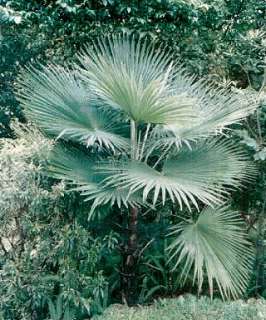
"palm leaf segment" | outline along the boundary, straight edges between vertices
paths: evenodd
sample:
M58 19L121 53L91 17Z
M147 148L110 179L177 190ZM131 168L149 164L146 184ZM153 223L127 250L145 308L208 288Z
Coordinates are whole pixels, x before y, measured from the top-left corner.
M107 176L104 172L99 172L98 168L101 160L94 155L89 157L87 154L77 149L71 148L72 149L57 145L51 154L47 174L55 178L64 179L72 188L71 190L79 191L86 201L93 201L88 219L93 214L96 207L108 204L112 206L116 203L120 208L122 204L127 208L130 206L138 206L141 204L145 204L137 192L133 195L129 195L129 190L125 188L121 190L114 187L106 187L103 183Z
M160 124L154 131L154 139L153 143L155 148L170 146L174 144L180 146L184 141L187 145L191 141L196 141L203 138L206 138L220 134L232 124L238 122L243 119L255 109L253 97L245 94L229 92L229 88L218 88L204 80L196 81L194 77L186 75L180 67L175 79L177 94L183 92L187 96L192 98L194 102L192 108L194 116L193 121L186 122L182 125L172 124Z
M245 238L242 223L236 213L231 211L225 207L215 209L207 208L203 210L196 221L189 220L174 227L170 235L172 238L172 242L168 249L170 257L170 261L174 261L174 269L180 265L183 267L182 276L185 282L187 277L192 271L194 275L194 281L197 280L199 292L200 292L206 275L212 296L215 287L217 287L224 298L234 297L235 298L242 294L246 288L249 277L249 272L251 265L253 253L250 249L250 245Z
M88 47L83 53L79 55L79 60L83 67L80 71L96 92L108 105L123 111L132 119L138 122L166 124L172 123L180 125L192 120L194 116L192 108L194 102L192 97L187 96L185 92L177 92L174 79L176 75L177 70L172 61L172 56L159 48L155 49L154 43L148 45L140 40L136 41L134 38L130 41L127 36L122 36L115 38L110 37L103 40L100 39L92 48Z
M165 160L161 171L152 168L145 163L139 161L123 162L102 166L98 170L108 175L103 184L107 187L111 186L116 188L129 190L129 194L134 194L134 192L141 190L143 197L143 201L147 201L152 193L151 200L155 206L159 198L164 203L168 197L174 202L179 203L181 210L184 203L190 210L190 201L198 209L198 200L209 205L221 203L227 193L226 189L239 186L242 180L248 180L254 173L254 168L247 165L245 157L239 150L230 144L218 141L200 143L191 149L183 147L176 155L172 154L169 158Z
M209 88L185 75L183 70L171 62L171 56L155 46L126 36L99 40L92 48L87 48L79 57L78 73L55 66L49 66L41 70L32 68L23 73L19 80L18 96L28 116L47 132L59 138L83 143L89 147L86 156L82 156L82 163L70 157L71 161L67 161L62 155L61 165L55 155L50 162L53 173L73 184L85 195L87 200L94 200L95 205L109 202L128 205L136 197L141 202L137 194L142 193L142 201L151 201L154 205L159 200L165 202L167 198L179 203L180 207L184 204L189 207L192 202L197 208L197 202L201 201L209 205L222 201L225 191L224 185L231 186L240 184L240 178L248 178L254 172L250 166L245 172L246 158L229 144L220 142L189 144L190 148L183 147L179 150L172 147L182 140L194 140L197 134L201 139L215 133L231 123L241 120L252 108L237 102L237 98ZM131 161L127 137L129 133L124 134L124 123L127 122L126 131L128 127L128 119L136 123L136 158ZM101 159L95 164L95 147L101 147ZM105 153L104 149L117 151L109 161L110 153ZM169 152L160 154L161 148L165 149ZM153 139L159 131L159 139Z
M48 133L58 138L62 138L90 146L95 145L109 149L124 149L128 147L128 140L124 135L125 125L120 124L117 120L116 115L99 108L96 100L89 92L88 88L85 87L73 72L58 66L50 65L40 70L35 68L30 68L20 75L19 84L18 97L24 108L27 116L35 121L38 126Z
M227 89L216 88L206 81L195 81L195 77L186 75L182 66L173 62L171 54L166 52L152 43L148 44L141 40L129 39L128 36L123 35L115 38L111 37L99 40L91 47L87 47L78 57L82 66L80 70L85 79L92 85L99 96L111 106L123 110L133 119L138 122L160 124L160 129L171 140L192 140L218 134L228 126L246 117L255 108L252 99L242 95L230 93Z

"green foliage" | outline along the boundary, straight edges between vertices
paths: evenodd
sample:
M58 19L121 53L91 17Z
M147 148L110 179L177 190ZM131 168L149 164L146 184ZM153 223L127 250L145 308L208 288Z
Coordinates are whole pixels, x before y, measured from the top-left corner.
M205 270L207 275L211 295L213 295L214 282L216 282L220 290L223 297L231 296L236 297L245 290L246 282L249 278L250 274L247 273L247 267L252 261L253 254L249 247L249 244L245 238L243 223L236 213L231 211L227 208L217 208L214 210L210 208L205 208L195 222L191 219L172 227L171 237L173 235L173 240L169 247L170 253L170 260L176 259L175 268L185 259L182 275L180 276L186 279L192 267L194 282L197 278L199 285L199 292L201 291L204 278Z
M158 320L204 320L206 319L210 320L261 320L265 319L266 313L266 305L264 300L255 300L251 299L246 302L239 300L232 302L222 302L218 299L213 301L206 297L202 297L199 299L190 295L182 296L176 299L163 299L156 302L151 306L130 308L120 305L114 305L108 308L103 315L92 319L99 320Z
M190 122L197 124L191 130L199 134L198 139L223 130L230 124L242 119L255 108L256 104L241 100L238 96L195 82L171 60L172 56L162 51L156 52L153 46L124 36L100 40L97 47L91 48L92 53L87 52L78 58L84 68L80 69L81 79L67 71L56 72L57 68L49 66L41 71L36 70L24 72L18 80L18 95L27 115L49 134L53 133L54 137L85 143L95 154L95 148L101 151L105 160L98 163L97 156L90 159L86 153L69 155L60 147L51 163L53 174L79 186L76 188L85 195L87 200L94 199L96 204L106 203L108 198L101 199L102 193L110 191L109 201L113 201L113 191L118 187L129 196L135 196L136 191L141 191L144 204L148 200L148 196L153 195L152 204L156 204L161 194L163 205L167 197L179 203L181 210L183 203L190 208L189 200L197 207L197 199L207 204L219 203L220 194L224 192L224 185L237 186L240 179L249 178L253 173L252 167L246 170L245 157L233 147L223 142L204 142L199 146L190 144L188 148L176 149L183 137L176 129L188 128ZM123 131L118 129L121 117L129 129L128 117L137 123L135 131L138 136L133 152L135 161L130 160L130 148L123 144ZM153 147L154 126L148 133L150 126L158 124L167 128L173 142L169 145L164 136L161 141L157 138ZM101 125L102 111L108 113L117 121L114 127L118 132L110 135ZM119 153L111 157L103 152L111 146L121 150L123 146L123 159ZM165 153L166 160L160 157L153 166L146 163L160 152ZM86 92L97 102L96 111L85 98ZM87 117L87 121L80 130L80 122L84 120L83 112ZM137 125L144 122L149 124L140 131ZM121 202L121 196L117 195L116 203ZM120 119L116 117L118 108ZM95 125L90 130L90 122ZM162 166L161 171L154 167ZM161 130L155 126L156 133ZM199 166L195 170L195 161ZM76 90L69 91L69 86ZM206 125L206 132L201 133ZM89 173L87 167L92 168ZM128 204L125 198L124 203Z
M138 299L139 303L143 304L149 302L153 297L157 295L164 296L173 296L180 291L181 283L180 270L173 270L172 266L168 263L169 255L166 250L167 246L166 241L161 241L159 244L161 246L163 242L165 247L164 250L159 250L158 247L156 249L146 252L141 262L140 273L142 276L141 290ZM187 283L186 290L189 285L193 285L192 281L188 281L187 278L186 285ZM158 240L157 243L158 246Z
M265 101L265 88L266 78L264 74L264 80L256 94L250 88L249 90L260 107L257 110L255 114L247 119L245 128L235 132L236 138L236 142L241 144L245 147L251 158L253 158L259 170L259 174L254 184L241 195L236 195L235 201L240 209L247 225L250 237L256 246L256 259L253 276L247 294L249 295L264 295L266 287L265 260L266 262L266 221L265 202L266 182L265 178L266 170L264 155L266 131L265 121L266 117Z
M60 63L68 62L76 55L77 50L101 36L130 29L139 31L142 39L155 40L164 47L168 46L176 57L183 62L190 73L210 78L222 85L260 89L264 72L265 36L263 32L265 9L264 0L217 1L201 0L144 1L110 0L84 1L80 0L41 1L33 0L2 0L0 6L0 136L12 136L8 121L15 116L24 121L20 106L14 95L15 78L22 67L31 62L35 67L40 68L35 61ZM87 259L95 255L110 257L94 267L93 279L88 280L92 288L99 285L101 289L87 296L91 297L89 304L92 313L106 304L105 277L97 275L103 268L109 277L111 291L115 300L120 289L120 276L117 269L120 263L120 249L111 255L106 247L117 248L117 238L112 233L98 243L103 250L95 249L95 237L106 234L101 230L110 230L111 225L121 235L121 229L126 228L125 217L127 213L116 208L112 211L106 206L96 209L99 204L137 204L143 202L140 194L130 196L119 189L105 190L92 187L98 199L91 208L94 212L92 225L87 225L88 208L77 199L62 193L66 187L60 183L51 188L51 181L41 177L41 189L38 182L41 166L28 161L21 161L22 154L27 153L26 159L32 158L32 149L28 150L29 145L51 147L36 131L32 140L28 138L17 142L19 156L9 155L0 162L1 182L0 211L1 223L0 234L9 253L1 257L1 268L6 262L5 276L8 285L1 286L0 292L4 319L41 319L48 311L47 296L54 305L60 292L58 280L53 279L50 290L43 278L47 274L53 277L64 272L71 263L75 266L76 256L64 246L56 250L58 241L66 242L76 229L83 240L76 242L81 249L84 245L88 253ZM266 236L264 199L265 195L265 109L263 103L258 113L248 119L244 132L241 127L236 143L240 141L259 166L258 179L245 190L234 194L234 206L245 220L250 237L257 248L257 259L252 280L247 295L262 294L266 287L264 271L265 257L263 242ZM87 113L75 114L74 119L82 119L73 132L73 107L76 97L84 97L84 89L80 83L62 82L72 76L68 72L63 79L59 76L61 67L49 70L57 81L57 92L52 92L50 87L43 88L51 94L50 107L56 102L63 102L55 94L62 94L66 88L74 94L69 101L65 100L61 114L50 113L55 120L65 114L65 122L50 121L48 128L43 120L44 129L57 136L61 133L64 140L84 143L90 147L96 143L112 152L127 150L128 127L116 119L100 110L101 120L96 109L91 110L90 117L97 116L98 122L88 121ZM172 272L167 264L168 257L165 251L165 241L160 232L164 235L168 227L177 221L175 215L178 210L167 203L167 208L157 204L157 212L148 208L149 214L142 210L144 224L149 223L152 227L141 226L140 246L153 242L143 251L139 247L141 264L138 273L142 289L138 301L148 301L154 294L173 295L180 290L178 271ZM159 127L149 148L158 148L161 156L163 146L180 146L182 142L215 132L217 128L214 121L202 123L200 127L190 121L190 125L178 130ZM32 265L31 258L20 258L24 255L29 256L32 249L40 241L44 244L42 258ZM44 256L48 254L52 247L54 260L59 259L59 270L46 264ZM65 298L64 303L80 300L79 287L71 298ZM42 119L42 110L47 107L47 101L43 103L35 97L40 109L38 115ZM65 250L66 257L73 256L63 263L59 250ZM88 230L97 230L86 245ZM202 109L203 119L209 119L208 109ZM217 107L219 118L227 109ZM248 91L244 98L254 97L254 91ZM76 286L64 285L66 292ZM25 241L30 250L22 250ZM20 240L20 233L27 238L24 242ZM45 270L38 278L32 276L39 274L39 270ZM36 231L32 236L28 224ZM176 133L184 139L177 142ZM125 240L126 236L122 233L119 241ZM79 274L70 268L76 279ZM21 148L29 139L27 148ZM12 263L12 254L18 255ZM50 230L55 221L54 233ZM62 165L58 157L56 165ZM71 166L73 159L72 155L69 159ZM9 140L9 147L15 143ZM81 307L86 309L87 301ZM85 168L80 174L83 178ZM69 167L60 169L69 171ZM1 284L5 283L2 276ZM62 131L69 125L68 130ZM182 290L191 290L187 287Z
M73 315L72 311L70 311L69 307L64 308L63 300L62 296L58 296L57 299L54 304L50 299L48 302L49 312L50 316L50 320L73 320L74 315Z
M64 187L62 183L52 184L42 176L40 171L44 164L45 158L51 147L51 142L45 138L35 129L26 129L16 125L15 129L17 140L6 139L2 140L0 161L1 189L0 206L1 210L0 245L0 293L1 297L0 310L3 319L47 319L48 306L51 314L52 320L56 319L53 311L58 315L61 311L67 318L73 313L76 319L82 319L100 311L106 306L109 296L107 280L102 269L105 260L113 249L112 244L112 236L108 237L108 233L93 237L88 228L88 224L84 215L87 210L85 206L78 205L79 199L74 195L68 197L64 195ZM55 302L59 294L61 303ZM56 310L51 307L53 303L57 304ZM62 308L57 306L62 303Z
M162 50L155 50L155 45L144 42L128 34L100 39L93 47L78 55L79 65L74 65L72 70L54 66L41 67L41 70L29 68L23 72L18 81L18 96L29 118L37 123L47 134L52 135L59 141L49 157L48 176L64 180L89 201L93 200L90 215L90 219L96 207L108 204L112 209L117 205L122 211L124 207L145 206L154 207L160 203L164 206L169 200L179 205L180 210L185 206L191 211L192 205L198 209L201 204L212 205L222 203L228 194L227 188L241 186L241 180L250 180L256 172L243 153L224 139L206 141L206 137L223 133L228 125L241 120L252 111L256 110L256 103L250 99L243 100L241 96L194 79L175 63L172 55ZM207 271L211 294L214 286L213 277L223 297L236 297L243 293L248 280L249 267L246 255L242 254L248 244L240 237L239 230L232 216L223 210L217 208L216 220L212 221L212 215L208 208L199 215L194 232L184 229L179 238L173 245L178 246L177 251L173 255L178 264L187 255L184 273L189 273L191 266L195 263L195 275L200 291L203 283L203 269ZM116 122L116 135L106 133L106 126L102 126L102 113L108 113ZM184 140L179 128L184 128L200 135L196 138ZM124 130L119 129L121 120L126 125L129 144L122 147ZM60 140L86 144L87 148L80 151L71 144L60 144ZM202 219L210 224L205 238L200 227ZM221 225L227 221L227 238L222 238ZM238 239L239 250L235 249L234 237ZM216 226L219 236L211 238ZM171 143L164 142L168 134L171 138ZM167 135L163 135L160 131L168 131ZM222 273L214 274L220 268ZM205 239L197 242L197 237ZM188 251L194 245L195 250ZM131 237L137 237L137 232Z
M78 49L88 42L106 33L117 32L127 29L137 30L153 39L157 39L170 47L176 55L182 58L189 70L201 76L211 75L215 80L229 79L234 81L241 87L247 87L249 77L256 88L260 85L263 72L262 63L265 47L263 40L263 31L265 8L263 0L220 1L211 1L207 0L195 1L172 0L160 1L155 0L145 1L112 0L82 1L48 1L42 2L34 0L3 0L0 7L1 17L4 22L1 27L0 53L1 101L0 117L2 126L1 135L11 134L8 125L10 117L18 116L22 118L21 109L14 97L13 90L14 81L20 67L36 59L44 61L65 61L71 59Z

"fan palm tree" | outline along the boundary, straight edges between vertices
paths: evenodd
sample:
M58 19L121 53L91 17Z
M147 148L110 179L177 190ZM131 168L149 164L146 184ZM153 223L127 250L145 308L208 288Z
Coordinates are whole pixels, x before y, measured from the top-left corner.
M203 80L198 81L186 73L182 65L175 62L171 54L158 45L130 35L119 35L100 39L80 52L71 69L51 64L47 66L28 67L19 77L17 95L28 118L35 122L40 129L64 143L57 142L50 157L48 172L53 177L65 180L73 189L78 190L91 205L90 218L97 206L107 205L127 208L129 237L125 271L125 284L131 288L138 247L138 233L137 228L139 211L145 206L155 208L159 203L164 205L168 202L176 203L179 207L198 210L204 205L211 207L220 206L226 199L232 187L239 187L243 181L248 181L254 175L254 168L248 163L245 154L226 139L224 134L230 125L243 119L255 109L248 99L223 89L217 88ZM228 228L226 235L220 232L212 246L219 245L229 254L219 254L213 266L222 268L218 278L208 264L217 252L201 247L203 256L200 262L198 255L202 253L188 241L189 236L196 237L194 232L179 228L177 234L184 234L181 240L172 243L171 250L176 246L175 257L181 245L187 247L180 252L183 258L187 255L186 272L194 263L196 272L205 268L211 279L216 278L219 287L225 295L237 295L243 290L246 279L246 263L241 264L241 269L234 263L234 272L228 272L229 265L223 261L228 259L245 259L246 255L242 245L237 256L227 245L234 245L234 235L241 242L243 238L238 228ZM206 236L210 244L214 235L210 231ZM85 145L81 148L72 147L78 144ZM241 286L234 285L241 278ZM204 246L204 240L196 245ZM199 281L202 282L202 277L199 271ZM197 229L198 235L203 229ZM235 222L231 219L232 227Z

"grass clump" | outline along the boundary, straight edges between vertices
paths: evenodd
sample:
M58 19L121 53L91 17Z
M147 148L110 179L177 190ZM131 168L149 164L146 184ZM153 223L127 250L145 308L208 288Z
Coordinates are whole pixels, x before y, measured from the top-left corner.
M212 300L207 297L202 297L198 300L195 296L187 295L174 299L164 299L156 301L152 306L140 307L127 307L120 305L112 305L105 311L103 315L92 318L95 320L266 320L266 300L259 300L251 299L246 302L241 300L226 302L216 299Z

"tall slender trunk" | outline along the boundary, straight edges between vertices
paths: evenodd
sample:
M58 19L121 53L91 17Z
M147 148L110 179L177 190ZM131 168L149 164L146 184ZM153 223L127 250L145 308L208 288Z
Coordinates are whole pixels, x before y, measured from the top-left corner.
M138 208L132 205L129 209L128 224L127 245L126 243L125 250L123 266L122 278L123 294L122 292L124 302L128 304L134 304L134 298L137 287L136 271L137 263L138 237ZM137 153L137 126L135 121L131 120L131 159L136 161Z

